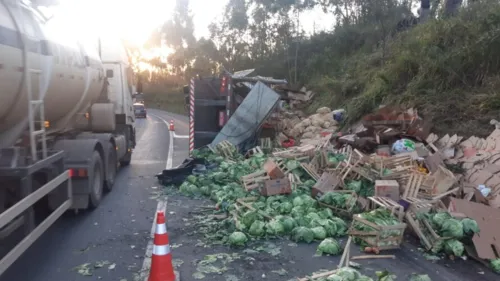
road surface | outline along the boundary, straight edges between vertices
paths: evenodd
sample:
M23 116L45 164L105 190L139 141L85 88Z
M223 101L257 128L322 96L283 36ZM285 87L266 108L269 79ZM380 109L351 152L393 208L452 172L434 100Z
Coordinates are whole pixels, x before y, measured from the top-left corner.
M105 197L97 210L78 214L69 214L62 218L46 233L1 277L0 281L75 281L94 280L117 281L144 281L144 273L147 269L152 225L155 212L158 208L164 206L165 194L159 195L161 189L154 176L167 166L174 167L179 164L188 156L188 123L185 117L150 109L147 118L137 120L137 135L138 143L130 166L120 171L113 191ZM340 257L315 257L317 244L295 244L286 239L251 242L246 252L222 246L215 246L205 243L203 231L196 224L194 217L198 206L214 204L206 200L187 198L174 192L169 194L166 211L167 224L174 261L183 281L199 280L214 281L290 280L296 277L303 277L321 269L332 270L338 265ZM444 259L434 262L426 260L420 251L409 243L405 243L402 250L397 250L383 254L396 254L396 260L371 260L359 261L365 274L373 277L375 271L387 269L398 276L397 280L407 280L411 273L428 274L435 281L465 281L474 280L489 281L500 280L490 270L476 262ZM175 135L168 132L168 122L173 119L175 126ZM360 255L358 247L352 246L351 255ZM205 268L199 266L202 259L215 262L207 262ZM88 267L74 268L90 262ZM206 271L220 271L217 273L206 273ZM85 276L91 270L92 276ZM217 258L209 255L219 254Z
M69 281L92 280L124 280L131 281L142 268L147 246L149 242L153 218L157 205L158 197L155 193L159 186L154 176L165 168L168 162L174 167L182 162L188 155L188 139L182 137L188 135L188 123L186 117L148 109L148 119L136 119L137 144L130 166L120 169L113 190L104 197L98 209L92 212L66 215L58 221L6 272L0 277L0 281ZM72 269L86 263L100 263L101 268L93 270L93 276L85 276ZM171 158L169 157L170 135L166 122L174 119L177 139L173 137L173 144Z

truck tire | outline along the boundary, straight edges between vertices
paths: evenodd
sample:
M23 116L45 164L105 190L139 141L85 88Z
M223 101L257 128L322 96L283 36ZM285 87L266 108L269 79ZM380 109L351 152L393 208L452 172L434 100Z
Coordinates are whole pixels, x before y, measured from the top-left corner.
M127 151L125 155L120 159L120 166L124 167L130 165L132 154L132 149L135 145L135 135L134 128L129 126L128 126L125 132L126 142L127 148L126 146Z
M113 185L114 185L117 172L117 154L114 145L111 145L108 154L108 161L106 171L106 180L104 184L104 190L105 192L109 192L113 189Z
M89 206L91 210L97 208L101 201L103 192L104 176L104 169L103 162L100 155L97 151L94 151L92 157L92 162L91 166L92 172L92 178L89 179L91 185L89 199Z

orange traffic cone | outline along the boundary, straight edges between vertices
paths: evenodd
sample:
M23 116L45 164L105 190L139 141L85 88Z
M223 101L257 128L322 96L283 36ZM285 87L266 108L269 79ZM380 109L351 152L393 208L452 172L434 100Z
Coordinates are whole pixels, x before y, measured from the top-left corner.
M174 131L174 122L175 121L171 120L169 125L169 129L170 131Z
M151 259L151 267L149 276L148 281L173 281L177 280L174 271L170 249L168 235L166 227L166 221L165 217L164 212L158 212L157 217L156 229L154 239L154 244L153 251Z

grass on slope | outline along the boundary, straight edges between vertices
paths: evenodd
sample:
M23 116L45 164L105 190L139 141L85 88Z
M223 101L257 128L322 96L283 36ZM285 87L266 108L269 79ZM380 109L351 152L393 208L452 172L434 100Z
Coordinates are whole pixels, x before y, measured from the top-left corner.
M385 52L379 49L371 53L359 53L346 59L342 75L316 77L310 84L319 95L311 106L311 110L327 104L334 108L345 107L349 114L349 122L353 123L382 104L401 104L407 106L415 106L425 118L430 118L434 124L434 131L441 133L455 133L465 136L473 135L482 136L489 134L492 129L488 122L493 118L497 118L500 107L500 3L472 6L463 10L459 16L444 20L433 20L400 34L395 38L387 42Z
M144 98L145 103L147 107L159 109L178 114L186 115L184 95L183 96L182 88L168 89L154 89L155 87L146 87Z

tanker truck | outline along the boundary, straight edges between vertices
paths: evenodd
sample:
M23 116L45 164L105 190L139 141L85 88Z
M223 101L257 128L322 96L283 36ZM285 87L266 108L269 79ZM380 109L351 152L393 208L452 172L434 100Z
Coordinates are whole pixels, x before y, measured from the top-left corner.
M133 109L134 78L126 50L121 42L103 39L87 44L71 39L76 35L54 30L58 24L51 24L52 19L47 19L37 8L19 1L0 0L0 230L0 246L11 245L0 257L0 275L65 212L97 208L104 193L112 190L118 168L129 164L135 143L135 119ZM15 242L4 242L14 237Z

